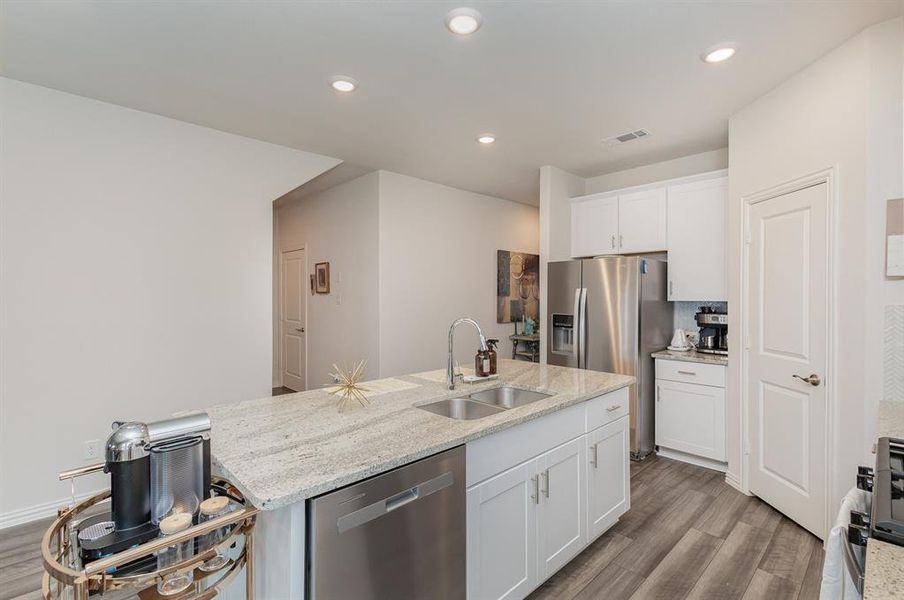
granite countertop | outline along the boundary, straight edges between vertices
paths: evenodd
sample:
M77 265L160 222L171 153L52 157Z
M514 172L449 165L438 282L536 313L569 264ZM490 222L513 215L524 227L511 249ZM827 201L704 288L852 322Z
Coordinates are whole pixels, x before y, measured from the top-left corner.
M652 358L659 358L680 361L719 365L724 366L728 364L728 357L725 355L702 353L692 350L683 352L666 349L652 353Z
M443 370L390 378L370 383L380 393L373 396L369 408L355 404L338 413L336 397L321 389L206 408L212 422L211 443L213 470L233 482L258 509L277 509L332 490L487 435L546 415L586 400L631 385L634 377L503 359L498 360L499 379L472 384L459 383L456 390L445 389ZM549 393L553 396L480 419L460 421L421 410L415 406L504 384Z
M904 547L870 538L867 544L866 567L863 600L879 600L899 598L904 590ZM904 438L904 401L883 401L879 404L877 437L893 437Z

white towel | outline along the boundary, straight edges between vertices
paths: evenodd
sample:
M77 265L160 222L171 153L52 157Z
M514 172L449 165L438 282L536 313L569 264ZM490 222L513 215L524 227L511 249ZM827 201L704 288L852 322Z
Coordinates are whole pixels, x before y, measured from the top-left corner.
M857 591L850 576L847 572L844 559L844 550L843 545L848 543L846 532L847 526L850 522L850 512L854 510L869 514L871 497L869 493L854 487L845 495L834 526L830 532L826 547L820 596L820 600L858 600L862 597ZM863 557L863 548L855 547L855 554L859 554L861 561Z

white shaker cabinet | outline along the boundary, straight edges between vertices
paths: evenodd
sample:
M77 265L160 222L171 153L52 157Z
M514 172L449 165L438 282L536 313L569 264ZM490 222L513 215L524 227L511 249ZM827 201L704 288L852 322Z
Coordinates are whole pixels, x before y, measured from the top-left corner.
M623 418L588 433L586 437L588 468L587 486L588 490L588 517L589 539L594 539L614 525L620 516L628 510L630 503L629 429L628 418Z
M655 440L660 455L724 471L726 467L725 418L725 367L720 365L676 361L656 358Z
M728 176L721 175L714 178L668 186L668 300L673 301L727 301L726 266L725 260L726 248L725 233L728 196Z
M626 192L618 194L618 253L623 254L663 251L667 250L667 236L668 228L667 219L668 205L666 188L659 187L640 191Z
M578 257L663 251L667 250L667 211L668 205L666 188L662 186L635 191L609 192L573 198L572 203L571 256Z
M551 451L540 457L538 477L541 497L538 506L538 548L539 552L538 571L541 580L545 580L581 551L587 544L585 457L586 447L583 438L578 438Z
M537 584L536 535L536 508L538 488L537 461L529 461L492 478L468 490L466 495L467 511L467 579L468 599L520 599L527 595Z
M571 253L572 257L584 257L619 253L618 246L619 201L617 195L607 194L598 194L572 200L572 218Z

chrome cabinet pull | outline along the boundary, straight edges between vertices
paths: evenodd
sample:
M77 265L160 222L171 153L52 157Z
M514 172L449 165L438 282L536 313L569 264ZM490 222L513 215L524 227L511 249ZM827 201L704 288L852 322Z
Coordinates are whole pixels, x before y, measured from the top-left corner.
M615 249L615 235L613 234L610 239L612 249Z
M531 478L534 488L534 493L530 496L532 500L534 500L535 504L539 504L539 476L532 476Z
M550 491L550 486L549 471L547 468L542 474L541 472L541 477L543 477L545 481L545 486L542 491L545 497L549 499Z
M660 387L658 384L656 387L656 401L659 402L660 400Z
M607 412L611 412L610 413L619 409L620 407L620 405L614 404L616 405L612 405L606 408Z
M679 374L692 376L696 376L696 373L691 371L679 370L676 372Z
M622 248L623 246L623 237L620 233L619 238L619 247Z
M590 463L595 469L598 468L598 446L599 442L596 443L591 446L592 450L592 459Z
M669 297L672 297L673 295L673 281L671 280L669 280L669 294L668 292Z
M805 377L795 374L792 375L793 378L797 378L815 387L821 385L821 379L816 373L808 375L810 376Z

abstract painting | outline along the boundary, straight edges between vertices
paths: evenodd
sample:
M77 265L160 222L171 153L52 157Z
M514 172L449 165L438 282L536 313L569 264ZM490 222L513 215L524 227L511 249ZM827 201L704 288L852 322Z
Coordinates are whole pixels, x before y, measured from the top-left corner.
M539 256L535 254L497 250L497 323L507 323L521 320L522 316L529 317L535 321L539 322L540 307L539 302Z

